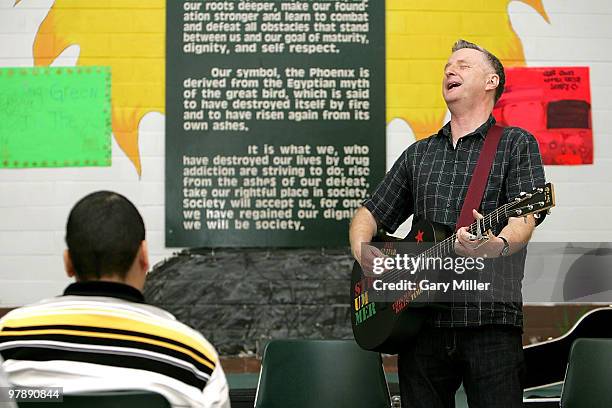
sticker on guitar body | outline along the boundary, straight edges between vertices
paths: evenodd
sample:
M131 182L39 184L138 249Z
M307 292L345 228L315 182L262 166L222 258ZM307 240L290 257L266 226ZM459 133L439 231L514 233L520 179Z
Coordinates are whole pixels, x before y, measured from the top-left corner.
M366 278L356 284L354 288L354 294L355 296L354 301L355 319L355 323L359 324L376 314L375 303L369 301L368 291L366 289L372 288L373 284L373 279L369 278Z
M355 324L360 324L364 321L375 315L376 313L375 303L372 302L367 304L356 312L355 315Z
M406 292L397 300L392 304L392 309L395 314L399 314L404 309L412 302L414 301L414 299L420 295L422 291L420 289L415 291Z

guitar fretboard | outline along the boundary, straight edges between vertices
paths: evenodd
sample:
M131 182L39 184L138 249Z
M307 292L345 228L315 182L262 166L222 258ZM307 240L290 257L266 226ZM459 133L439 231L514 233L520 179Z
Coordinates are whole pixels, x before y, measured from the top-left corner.
M494 211L486 215L480 220L475 222L468 226L468 230L472 235L477 235L479 228L482 234L503 222L512 216L518 216L521 214L520 210L512 210L511 207L515 205L515 202L510 202L498 208ZM429 258L441 258L454 253L454 247L457 236L456 232L450 236L416 256L425 260ZM395 280L399 280L406 271L395 269L385 273L385 279Z

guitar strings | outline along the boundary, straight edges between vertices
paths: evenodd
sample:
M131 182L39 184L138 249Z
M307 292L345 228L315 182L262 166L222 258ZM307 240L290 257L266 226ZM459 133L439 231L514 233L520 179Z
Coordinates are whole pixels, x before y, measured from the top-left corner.
M481 219L469 225L467 230L472 234L478 234L479 223L482 222L483 229L486 231L493 228L493 219L495 216L497 226L500 222L500 215L503 211L502 221L507 220L510 216L507 210L516 205L522 205L524 201L532 196L531 194L516 199L499 207L491 213L486 215ZM449 253L454 250L454 243L457 237L456 232L450 236L417 256L422 259L433 253L434 255L439 254L440 257L445 254ZM510 209L511 213L513 212L518 216L532 213L533 205L528 205L517 209ZM388 276L394 279L398 278L405 272L400 269L394 269L383 273L386 277ZM421 294L422 290L420 288L413 291L410 295L410 302L414 301ZM543 211L546 203L542 201L538 203L541 208L536 212ZM531 212L523 214L524 208ZM486 227L486 222L489 222L490 228ZM399 300L407 295L402 295Z
M454 243L457 236L455 231L452 235L416 256L419 258L425 258L440 257L451 252L454 248ZM501 206L491 213L484 216L481 221L485 230L491 229L493 226L493 218L495 217L498 225L500 219L499 217L503 211L503 220L509 218L507 210L510 206L514 205L518 202L511 202ZM393 280L399 279L406 272L401 269L393 269L383 273L385 275L385 279L389 278ZM477 234L478 223L474 221L468 228L469 232L473 234ZM490 227L486 227L487 222L489 223Z

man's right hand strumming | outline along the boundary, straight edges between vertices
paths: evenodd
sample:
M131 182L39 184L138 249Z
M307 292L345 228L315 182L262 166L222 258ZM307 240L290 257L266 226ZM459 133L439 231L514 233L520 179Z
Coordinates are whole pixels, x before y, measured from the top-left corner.
M374 217L368 209L364 207L360 207L356 212L351 222L349 236L352 254L365 273L372 274L374 258L381 257L385 255L377 248L371 245L366 245L371 242L372 237L376 234L377 228L377 223Z

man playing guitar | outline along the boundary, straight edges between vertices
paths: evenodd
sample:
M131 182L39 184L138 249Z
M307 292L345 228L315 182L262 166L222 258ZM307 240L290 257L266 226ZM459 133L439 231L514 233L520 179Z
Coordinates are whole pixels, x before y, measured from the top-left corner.
M463 300L452 302L448 308L431 310L425 326L414 339L408 339L398 354L398 368L402 406L432 408L454 407L455 393L463 381L470 408L522 407L522 379L524 363L521 339L523 319L520 295L526 251L524 247L529 240L536 224L534 215L523 217L510 217L507 223L480 237L471 234L464 224L458 229L454 252L464 257L486 257L491 266L489 278L509 296L494 302L477 294ZM367 245L380 227L392 233L411 215L455 228L471 178L486 137L495 120L491 113L504 88L505 77L502 64L495 56L475 44L460 39L455 45L444 69L442 93L451 115L451 120L436 134L412 144L403 153L368 200L357 211L350 226L350 241L353 254L364 270L371 270L374 257L385 256L376 249ZM537 140L522 128L509 127L504 129L498 144L479 209L473 209L472 216L476 219L515 198L522 192L531 191L546 184ZM504 262L495 262L498 257L504 257Z

